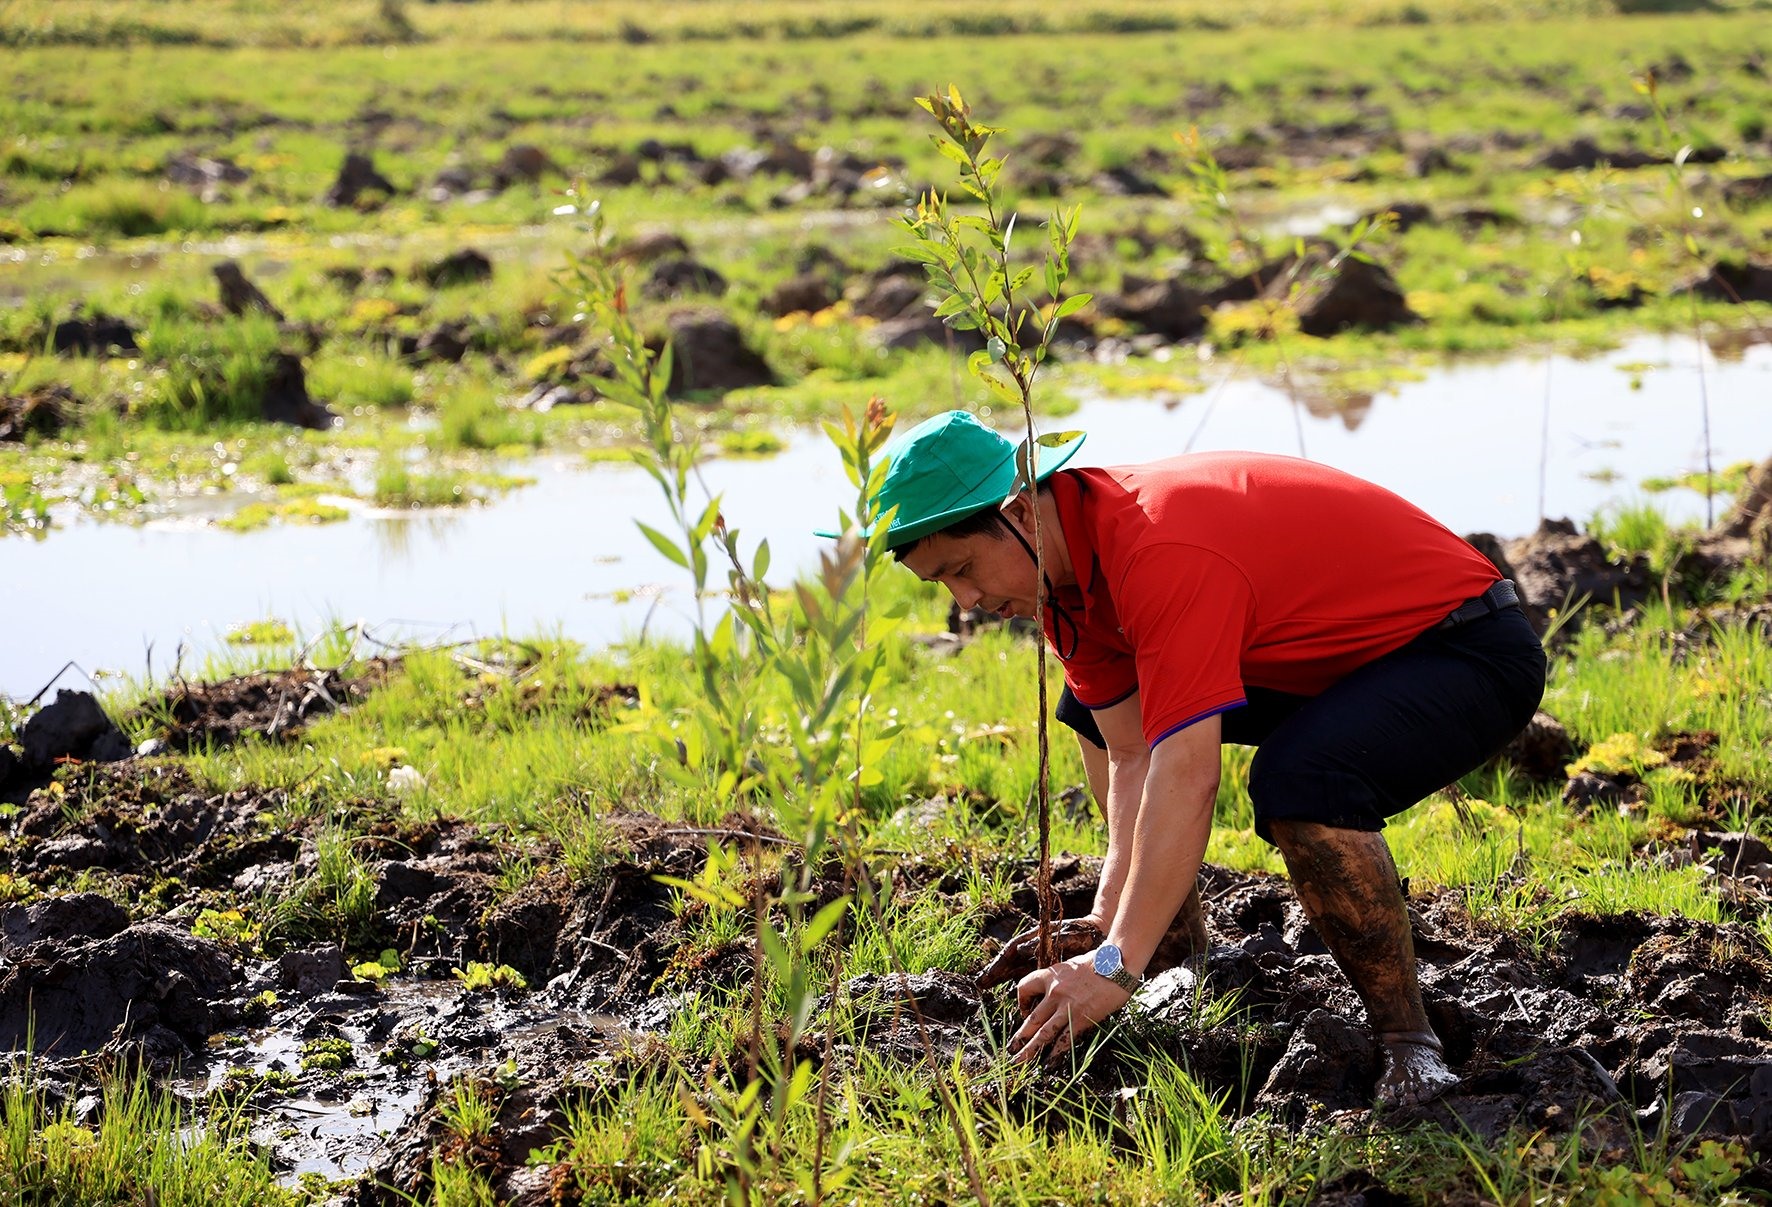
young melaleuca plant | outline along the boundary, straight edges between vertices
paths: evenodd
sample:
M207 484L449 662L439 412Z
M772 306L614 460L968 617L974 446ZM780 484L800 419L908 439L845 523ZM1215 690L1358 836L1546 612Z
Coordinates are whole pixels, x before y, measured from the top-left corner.
M1002 213L994 187L1006 160L986 153L996 128L976 123L956 88L917 99L941 128L931 139L942 154L958 165L961 189L978 202L982 212L955 212L944 195L931 190L920 200L913 215L900 222L915 240L897 253L921 263L941 299L934 313L954 328L979 330L986 346L969 357L968 367L996 397L1022 410L1026 433L1016 453L1017 474L1003 505L1034 485L1035 445L1059 446L1077 437L1075 432L1039 435L1034 419L1033 390L1059 322L1090 303L1090 293L1062 294L1069 274L1069 249L1080 225L1080 206L1055 210L1047 223L1045 246L1038 263L1016 264L1011 255L1017 215ZM1050 885L1050 795L1045 646L1041 641L1037 652L1038 766L1035 789L1040 836L1038 965L1045 968L1053 961L1050 932L1058 903ZM1039 614L1044 616L1047 575L1037 507L1033 529ZM1036 308L1022 299L1038 275L1047 301Z

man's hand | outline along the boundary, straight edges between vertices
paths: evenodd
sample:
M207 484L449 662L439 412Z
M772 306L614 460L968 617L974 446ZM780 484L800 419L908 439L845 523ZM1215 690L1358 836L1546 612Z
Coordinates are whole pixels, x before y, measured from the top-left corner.
M1009 941L994 960L978 975L976 984L981 991L1025 976L1035 969L1038 944L1038 932L1037 928L1022 932ZM1092 951L1106 940L1106 927L1098 917L1091 915L1081 918L1064 920L1055 924L1052 930L1053 953L1056 960L1066 960Z
M1123 987L1094 971L1090 952L1026 975L1017 986L1018 1004L1026 1017L1008 1044L1017 1064L1033 1062L1046 1048L1048 1063L1063 1055L1082 1034L1125 1005L1131 996Z

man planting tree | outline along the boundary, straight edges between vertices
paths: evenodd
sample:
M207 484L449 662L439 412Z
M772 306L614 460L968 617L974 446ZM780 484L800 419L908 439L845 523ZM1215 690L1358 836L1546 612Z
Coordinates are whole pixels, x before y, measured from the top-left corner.
M1029 618L1041 610L1034 550L1036 519L1046 575L1043 632L1066 672L1057 715L1079 733L1091 786L1108 820L1108 848L1092 913L1057 928L1058 964L1034 970L1034 936L1018 936L979 979L984 986L1015 978L1024 1021L1009 1043L1021 1061L1059 1053L1129 1000L1165 939L1203 955L1207 939L1196 882L1212 823L1223 741L1258 746L1248 782L1258 835L1279 848L1305 913L1360 997L1385 1057L1376 1095L1383 1106L1424 1102L1456 1082L1423 1009L1402 886L1381 830L1386 819L1479 765L1525 725L1542 695L1546 658L1508 583L1479 552L1416 507L1378 486L1306 460L1249 453L1193 454L1128 467L1060 470L1083 440L1037 449L1034 487L1003 503L1016 479L1016 447L960 410L926 421L893 444L879 502L892 515L887 544L913 573L947 587L960 607Z

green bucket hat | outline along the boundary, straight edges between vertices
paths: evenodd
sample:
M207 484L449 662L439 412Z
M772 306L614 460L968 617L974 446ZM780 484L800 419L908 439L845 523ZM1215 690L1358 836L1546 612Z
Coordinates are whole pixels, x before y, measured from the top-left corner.
M897 507L888 538L888 548L895 548L942 529L987 506L1002 503L1016 479L1016 444L983 425L968 411L952 410L928 419L892 442L885 451L889 466L877 499L881 514ZM1056 447L1036 446L1035 481L1044 481L1074 455L1084 440L1080 433L1074 439ZM820 530L816 535L833 538L840 533ZM871 527L861 534L871 535Z

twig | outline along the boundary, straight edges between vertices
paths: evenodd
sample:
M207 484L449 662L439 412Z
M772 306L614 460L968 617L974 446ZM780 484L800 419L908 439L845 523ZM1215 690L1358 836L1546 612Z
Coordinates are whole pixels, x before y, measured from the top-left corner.
M696 827L698 828L676 828L657 831L658 836L691 836L714 837L734 839L753 839L758 842L799 849L804 845L789 838L757 833L750 830L714 827L710 828Z

